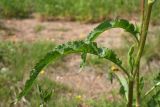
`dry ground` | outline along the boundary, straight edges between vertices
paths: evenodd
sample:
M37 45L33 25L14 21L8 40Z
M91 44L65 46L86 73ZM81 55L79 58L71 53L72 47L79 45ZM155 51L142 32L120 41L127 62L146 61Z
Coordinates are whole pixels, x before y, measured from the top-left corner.
M45 40L50 40L58 44L66 42L71 40L75 40L84 39L87 35L97 24L87 24L76 22L70 22L58 21L42 22L35 19L28 19L24 20L8 20L2 21L5 23L6 27L12 28L14 29L12 29L14 33L12 34L11 32L9 35L4 33L0 35L5 35L0 37L2 39L16 41L26 41ZM121 44L122 43L120 38L123 33L122 30L116 29L117 30L113 30L105 32L103 35L99 40L99 42L104 44L105 45L115 47L119 47Z

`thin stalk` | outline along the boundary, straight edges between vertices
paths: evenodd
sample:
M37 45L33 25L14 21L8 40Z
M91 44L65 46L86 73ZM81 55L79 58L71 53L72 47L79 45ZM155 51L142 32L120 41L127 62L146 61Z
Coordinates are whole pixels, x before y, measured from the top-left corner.
M137 70L139 71L137 71L136 82L136 107L140 107L140 101L141 103L140 99L141 101L140 88L140 78L139 67L139 65Z
M138 47L138 51L137 56L135 62L135 67L133 77L134 79L136 76L136 87L137 85L136 90L136 107L140 107L140 96L139 81L139 69L140 65L141 57L142 56L145 45L146 40L148 32L148 30L150 19L152 9L153 3L154 5L154 0L148 0L148 4L146 10L147 8L146 12L145 16L146 16L144 19L144 13L145 11L144 6L145 8L144 3L145 3L144 0L142 0L142 9L143 7L142 12L142 19L141 30L140 43Z
M147 6L147 8L146 17L144 21L144 25L142 31L142 33L140 39L140 43L137 55L135 63L134 77L134 79L137 73L139 71L137 70L140 63L141 57L142 56L145 44L147 35L148 34L148 30L150 19L152 8L154 2L149 2Z
M136 107L140 107L140 101L141 103L140 99L141 95L140 97L140 85L139 87L140 83L139 84L140 79L139 68L140 65L138 64L137 72L136 81ZM140 35L142 35L142 31L144 23L145 7L145 0L141 0L141 16L142 14L141 19L141 30ZM141 41L140 40L140 42L141 42Z
M144 19L145 11L145 0L141 0L141 30L140 35L141 35L144 23Z
M148 95L153 91L154 91L154 89L158 87L159 85L160 87L160 82L159 82L154 86L150 89L150 90L145 93L144 98Z
M129 89L128 98L128 102L127 107L132 107L133 105L133 95L134 81L133 80L129 80L129 84L128 85Z
M129 78L131 78L130 74L129 74L125 68L121 66L119 66L122 70L127 76Z

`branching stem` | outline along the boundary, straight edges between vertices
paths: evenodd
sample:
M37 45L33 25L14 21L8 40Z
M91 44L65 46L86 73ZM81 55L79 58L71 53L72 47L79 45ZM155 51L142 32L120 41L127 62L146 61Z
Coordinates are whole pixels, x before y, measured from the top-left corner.
M145 45L146 40L147 36L148 30L150 19L152 9L153 3L154 5L154 0L148 0L148 4L146 9L147 9L145 12L145 2L146 1L142 0L142 18L141 22L142 20L141 26L140 41L140 43L138 47L138 51L135 62L135 67L134 71L133 78L136 78L136 87L137 85L136 90L136 107L140 107L140 91L139 87L140 89L139 84L140 84L139 81L139 72L141 57L142 56ZM146 16L144 19L144 15Z
M142 31L140 39L140 43L137 55L135 62L135 66L134 75L133 75L135 79L136 73L137 75L138 70L137 70L140 63L141 57L142 56L145 44L147 35L148 34L148 30L150 19L152 8L152 7L154 3L155 2L149 2L147 6L147 8L146 17L144 21L144 25Z
M141 98L140 93L140 87L139 84L140 84L139 81L140 81L139 77L140 79L139 75L140 77L139 70L140 65L138 64L137 72L136 81L136 107L140 107L140 96ZM145 9L145 0L141 0L141 28L140 35L142 35L142 30L144 25L144 21Z

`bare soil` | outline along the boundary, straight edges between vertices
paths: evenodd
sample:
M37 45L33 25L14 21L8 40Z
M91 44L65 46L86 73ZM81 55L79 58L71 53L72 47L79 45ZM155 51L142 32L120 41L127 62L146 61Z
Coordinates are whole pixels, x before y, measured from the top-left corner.
M38 20L34 19L26 19L24 20L3 20L3 21L5 24L5 26L12 29L12 33L5 33L1 34L0 39L6 40L19 41L29 41L29 42L37 40L50 40L54 42L55 43L60 44L68 41L79 40L84 39L87 35L94 27L98 25L99 24L86 24L78 22L74 22L56 21L42 22ZM115 30L110 30L104 33L100 39L98 39L99 43L100 43L108 47L112 46L113 47L119 47L122 43L121 39L120 39L124 32L122 30L118 29L113 29Z

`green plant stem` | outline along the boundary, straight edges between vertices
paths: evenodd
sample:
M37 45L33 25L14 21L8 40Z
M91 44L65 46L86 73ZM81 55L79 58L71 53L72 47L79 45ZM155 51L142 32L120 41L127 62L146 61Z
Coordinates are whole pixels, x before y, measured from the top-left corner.
M128 85L129 89L128 98L128 102L127 107L132 107L133 103L133 95L134 81L133 80L129 80L129 84Z
M136 107L140 107L140 91L139 87L140 89L139 84L139 69L140 65L141 57L142 56L145 45L146 40L147 36L148 30L150 19L152 8L152 7L154 3L155 2L149 2L148 0L148 3L146 12L146 16L144 19L144 10L141 11L143 11L142 14L142 23L141 28L142 26L141 31L140 42L138 50L138 52L135 63L135 68L133 76L134 79L136 76ZM143 2L144 4L144 1ZM144 9L144 6L143 7Z
M141 16L142 14L141 19L141 30L140 35L142 32L144 21L145 9L145 0L141 0Z
M141 98L140 93L140 86L138 85L140 85L139 81L140 81L139 77L140 79L139 68L140 65L138 64L137 72L136 81L136 107L140 107L140 101L141 103L140 98ZM141 16L142 14L141 19L141 29L140 36L142 34L142 30L144 25L144 21L145 9L145 0L141 0Z
M140 61L144 48L145 44L148 31L149 24L150 20L151 13L153 4L155 3L153 2L149 2L147 6L147 8L146 17L144 21L143 28L141 29L142 31L141 32L140 43L137 56L136 59L135 64L136 68L135 66L134 78L136 75L138 70L137 69L139 65Z
M140 99L141 101L140 97L141 99L140 90L140 82L138 81L140 81L139 77L140 79L139 69L139 65L138 67L137 71L138 70L136 78L136 107L140 107L140 103L141 102Z
M125 68L116 64L117 66L121 68L121 70L125 73L128 78L131 78L130 74L129 74Z
M135 67L133 77L135 78L136 75L139 70L138 70L141 58L141 56L142 56L145 44L148 31L149 24L150 20L151 12L153 4L154 3L149 3L147 7L146 17L144 21L144 25L142 31L142 33L140 39L140 44L138 50L137 56L135 62Z

